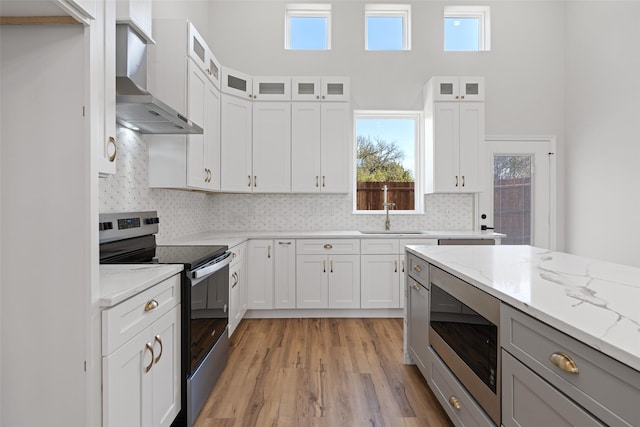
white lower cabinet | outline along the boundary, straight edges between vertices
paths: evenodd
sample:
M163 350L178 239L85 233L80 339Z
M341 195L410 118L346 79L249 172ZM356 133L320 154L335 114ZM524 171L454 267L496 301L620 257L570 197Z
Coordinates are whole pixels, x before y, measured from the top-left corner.
M297 308L360 308L360 260L358 255L297 255L296 274Z
M274 304L273 286L274 282L274 257L273 240L250 240L248 244L247 256L248 296L248 309L274 309Z
M274 267L274 308L279 309L287 309L296 308L296 244L295 240L289 239L283 240L274 240L274 247L275 254Z
M137 426L162 427L171 425L181 408L180 371L180 304L176 304L179 300L179 276L174 276L140 294L113 307L103 311L103 427ZM128 337L135 332L133 338Z
M391 254L381 255L361 255L361 308L396 308L400 307L401 282L404 276L404 258L400 255Z
M248 292L246 272L246 260L247 243L242 243L231 248L232 258L229 268L229 336L231 336L244 317L248 306Z

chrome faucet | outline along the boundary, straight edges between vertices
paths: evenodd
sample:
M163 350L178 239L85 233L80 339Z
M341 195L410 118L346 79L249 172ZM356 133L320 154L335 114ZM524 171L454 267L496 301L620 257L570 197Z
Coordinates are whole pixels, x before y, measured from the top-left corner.
M389 203L387 199L387 191L388 189L386 184L385 184L382 190L384 191L384 198L383 207L385 211L386 216L385 223L385 231L389 231L390 229L390 223L389 208L391 207L395 207L395 203Z

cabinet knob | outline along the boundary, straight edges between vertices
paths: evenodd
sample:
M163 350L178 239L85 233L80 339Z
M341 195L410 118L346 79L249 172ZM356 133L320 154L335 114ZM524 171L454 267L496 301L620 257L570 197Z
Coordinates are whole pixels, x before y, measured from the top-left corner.
M564 353L560 352L555 352L549 358L551 362L560 369L566 372L575 374L579 373L579 369L576 364L571 358L571 357Z
M464 99L464 95L463 96L462 94L461 99Z
M449 403L454 409L458 411L461 409L461 405L459 401L456 396L451 396L449 399Z
M420 286L419 285L414 283L412 286L413 289L417 291L421 290L420 289Z
M334 247L330 244L328 243L324 245L324 248L327 249L331 249Z
M421 272L421 268L420 265L415 265L413 268L413 270L417 272Z
M316 95L316 99L320 99L320 98L319 94L317 97Z

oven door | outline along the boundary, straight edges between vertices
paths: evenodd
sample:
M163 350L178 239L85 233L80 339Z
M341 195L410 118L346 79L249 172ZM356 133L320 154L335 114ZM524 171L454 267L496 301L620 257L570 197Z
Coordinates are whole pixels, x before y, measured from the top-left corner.
M500 425L500 356L499 345L499 301L488 294L433 266L430 269L429 343L445 364L492 419Z
M186 425L192 425L204 405L226 365L229 351L228 324L229 288L229 265L232 253L228 252L228 256L224 257L214 265L204 266L209 272L188 271L186 291L183 295L188 304L183 304L183 316L185 327L183 331L183 368L186 381L183 391L183 408Z

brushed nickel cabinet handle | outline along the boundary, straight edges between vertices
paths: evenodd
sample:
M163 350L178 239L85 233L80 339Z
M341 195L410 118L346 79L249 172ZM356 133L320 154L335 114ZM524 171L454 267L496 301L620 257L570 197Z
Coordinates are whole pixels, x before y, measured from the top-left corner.
M326 260L321 261L323 262L323 273L326 273Z
M458 187L459 183L458 182L458 176L456 176L455 179L455 187Z
M318 187L319 187L319 176L315 176L315 186Z
M566 372L570 373L579 374L579 369L577 365L571 358L571 357L564 353L560 352L554 352L549 358L552 363L560 369Z
M249 174L248 177L248 187L251 187L252 181L251 182L251 177Z
M154 361L154 353L153 348L151 343L146 343L145 346L146 349L150 351L151 355L151 360L149 364L145 367L145 373L149 372L151 369L153 365Z
M254 187L257 187L257 176L254 176Z
M397 274L398 270L398 261L396 260L393 261L394 265L394 272L396 272Z
M322 177L322 187L323 187L327 186L325 184L325 178L327 177L323 176Z
M330 244L328 243L324 245L324 248L327 249L331 249L334 247Z
M116 158L117 154L117 149L116 142L114 137L110 136L108 139L108 144L112 146L113 146L113 153L109 155L108 159L110 163L111 162L114 162Z
M271 245L268 245L267 248L267 257L270 258L271 258Z
M461 409L461 405L459 401L456 396L451 396L449 399L449 403L454 409L458 411Z
M405 262L403 259L401 262L402 267L401 270L402 273L406 272L405 271Z
M154 300L156 299L151 299L153 300L148 301L145 306L144 309L145 312L151 311L157 308L159 305L158 301Z
M158 363L160 360L163 353L163 344L160 336L158 335L157 334L154 338L154 341L158 343L160 346L160 352L156 358L154 359L154 363Z
M333 270L333 260L331 260L330 263L330 271L331 273L335 272Z
M465 187L465 176L462 176L462 187Z
M293 243L290 241L285 242L283 241L279 241L278 244L281 245L290 245Z

